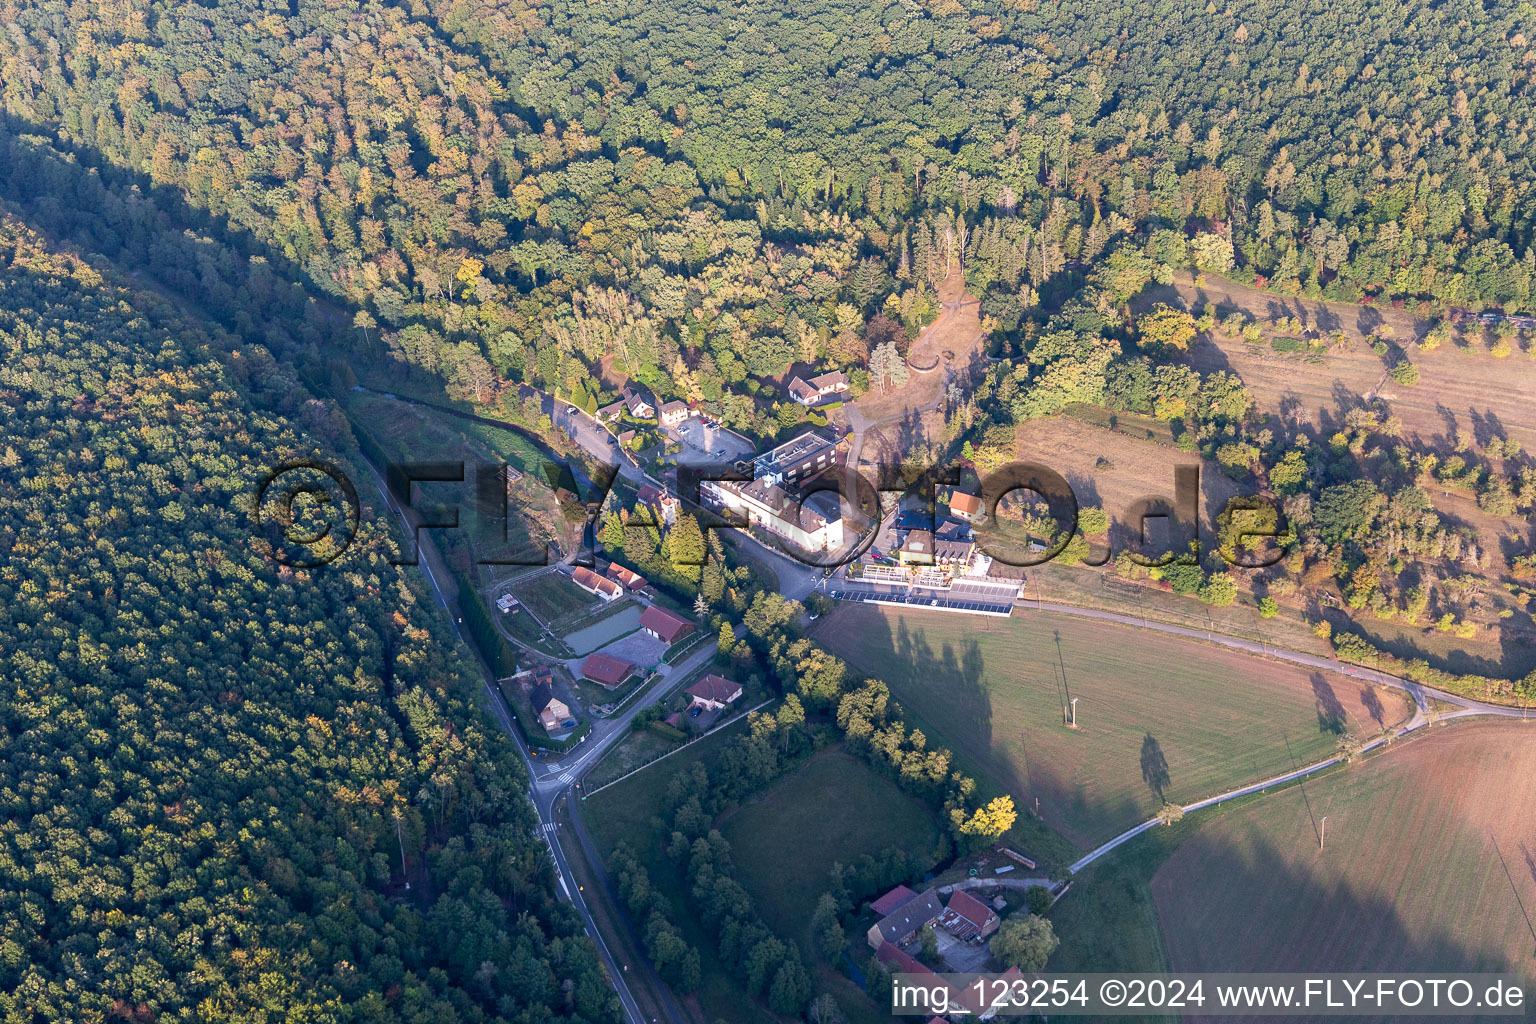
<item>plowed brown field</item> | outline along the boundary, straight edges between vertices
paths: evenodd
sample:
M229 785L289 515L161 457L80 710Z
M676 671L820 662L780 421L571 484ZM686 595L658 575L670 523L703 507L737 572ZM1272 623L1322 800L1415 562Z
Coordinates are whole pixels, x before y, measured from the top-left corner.
M1536 813L1536 721L1501 723L1460 723L1436 729L1355 768L1269 796L1213 822L1181 846L1158 871L1151 884L1172 967L1178 971L1508 971L1536 980ZM1326 845L1318 847L1326 816Z

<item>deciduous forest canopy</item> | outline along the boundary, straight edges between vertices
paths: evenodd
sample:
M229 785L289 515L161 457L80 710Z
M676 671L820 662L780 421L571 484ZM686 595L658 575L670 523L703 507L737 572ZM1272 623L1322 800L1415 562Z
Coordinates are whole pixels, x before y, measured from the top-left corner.
M635 379L661 399L708 403L729 427L768 440L807 420L782 391L791 369L848 370L856 392L879 385L939 308L938 286L962 266L995 357L946 408L952 449L998 462L1021 421L1085 402L1169 420L1225 470L1265 481L1356 607L1426 609L1428 585L1387 594L1377 577L1389 558L1457 556L1463 549L1415 480L1467 481L1498 515L1536 505L1536 467L1459 455L1444 463L1401 445L1391 419L1360 410L1323 446L1257 427L1241 379L1188 366L1182 352L1214 319L1161 307L1135 322L1130 300L1180 271L1211 272L1286 294L1390 302L1438 315L1450 307L1530 309L1536 284L1535 8L1528 2L1108 2L548 0L0 0L0 499L0 909L0 1007L13 1020L192 1020L613 1021L621 1015L575 912L558 900L518 757L482 716L444 624L370 531L342 568L283 576L253 548L235 501L273 461L297 451L342 457L353 441L319 383L353 368L376 379L443 377L453 398L490 403L493 377L595 402ZM1231 604L1230 581L1178 565L1175 589ZM1407 358L1391 366L1404 387L1420 379Z

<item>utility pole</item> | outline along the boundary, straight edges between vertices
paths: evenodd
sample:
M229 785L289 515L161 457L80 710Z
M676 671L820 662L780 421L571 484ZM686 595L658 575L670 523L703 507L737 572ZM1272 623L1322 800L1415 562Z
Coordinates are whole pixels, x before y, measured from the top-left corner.
M1320 850L1325 849L1326 827L1327 816L1323 816L1321 820L1320 841Z
M1079 698L1073 697L1071 700L1071 727L1076 728L1075 718L1076 706Z

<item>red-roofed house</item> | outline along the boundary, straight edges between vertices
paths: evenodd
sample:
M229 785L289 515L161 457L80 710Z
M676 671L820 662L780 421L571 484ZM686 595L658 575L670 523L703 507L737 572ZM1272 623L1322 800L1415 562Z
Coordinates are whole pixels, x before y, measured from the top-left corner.
M871 910L880 917L884 917L890 914L917 895L914 891L904 885L899 885L871 903Z
M722 709L740 697L743 693L741 684L712 673L705 676L688 688L686 692L692 699L692 703L710 709Z
M957 889L952 894L946 908L937 921L940 926L963 941L980 940L989 936L999 927L1000 919L995 912L965 891Z
M848 377L840 371L834 371L814 377L808 381L797 376L792 379L788 387L791 397L798 403L807 407L812 407L830 398L835 400L843 398L850 391L850 383Z
M982 508L981 501L978 496L965 493L955 489L949 496L949 504L950 514L956 518L968 522L976 521Z
M895 973L934 974L933 970L888 941L883 941L876 950L876 958Z
M629 569L616 563L610 563L605 574L611 579L632 591L643 589L647 584L646 579Z
M636 670L636 665L629 661L596 651L586 658L582 666L582 674L584 678L609 688L618 686L630 677Z
M694 632L696 628L695 624L653 604L645 609L640 618L639 624L646 633L670 645Z
M623 588L617 583L602 576L584 567L577 566L573 569L572 580L580 588L599 597L606 602L612 601L623 595Z

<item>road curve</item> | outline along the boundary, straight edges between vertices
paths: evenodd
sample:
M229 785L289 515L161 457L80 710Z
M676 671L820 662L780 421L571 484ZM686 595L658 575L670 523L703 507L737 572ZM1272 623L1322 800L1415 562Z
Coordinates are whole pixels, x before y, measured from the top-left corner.
M1109 622L1202 641L1358 679L1407 693L1415 703L1415 714L1408 722L1394 730L1393 739L1403 736L1431 723L1427 712L1427 698L1433 698L1461 709L1441 716L1442 721L1471 717L1528 718L1528 710L1478 701L1386 673L1349 664L1333 659L1207 631L1144 619L1118 613L1053 602L1039 601L1021 606L1064 615ZM1336 755L1298 769L1181 806L1185 814L1307 777L1344 761L1343 755ZM1083 856L1067 868L1073 875L1160 823L1155 817L1123 832ZM1377 736L1361 748L1362 755L1387 743L1387 736Z

